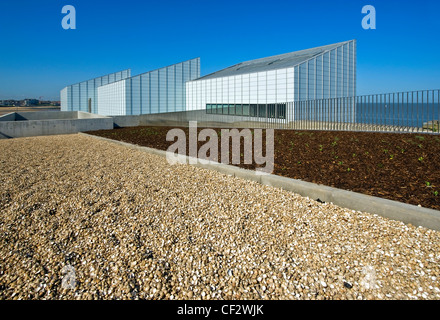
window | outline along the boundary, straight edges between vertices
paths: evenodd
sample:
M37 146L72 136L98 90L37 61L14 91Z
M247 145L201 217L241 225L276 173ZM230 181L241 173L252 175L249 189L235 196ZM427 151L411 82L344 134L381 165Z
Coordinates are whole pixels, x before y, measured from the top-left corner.
M281 103L277 104L224 104L206 104L206 114L221 114L225 115L246 116L268 118L286 119L286 110L287 106L286 103Z
M258 105L254 104L251 104L249 110L249 115L252 117L256 117L257 115L257 111Z
M250 106L246 104L244 104L243 106L242 104L243 116L249 116L250 114Z
M258 116L261 117L266 117L266 105L261 105L260 103L258 110L259 110L258 112Z
M286 119L286 104L277 104L277 118L280 119Z
M242 106L241 104L237 104L236 106L235 104L235 112L236 110L235 114L238 116L239 116L243 115L243 111Z
M275 114L276 110L275 106L277 105L274 104L268 104L267 107L267 117L270 118L275 118L276 116Z

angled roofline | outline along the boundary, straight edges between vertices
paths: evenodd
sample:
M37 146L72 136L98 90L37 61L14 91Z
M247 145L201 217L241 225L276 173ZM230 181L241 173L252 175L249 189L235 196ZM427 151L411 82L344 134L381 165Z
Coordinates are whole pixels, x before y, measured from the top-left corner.
M328 49L312 57L295 64L293 64L287 68L297 67L297 66L307 62L326 53L334 50L342 46L351 42L357 43L357 39L349 40L337 43L325 45L307 49L291 52L290 53L298 53L302 51L310 50L333 45L339 45L331 49ZM256 61L269 58L273 58L289 54L288 53L281 54L262 58L244 61L214 72L190 81L208 80L207 77L219 72L247 62ZM234 74L228 75L208 78L213 79L235 76ZM270 69L270 71L275 70L286 69L286 66L282 67ZM242 73L239 74L252 74L261 72L263 71L252 71L254 72ZM264 71L269 71L268 69Z
M186 60L166 66L158 68L148 71L132 76L122 79L115 81L111 83L105 84L97 87L100 87L108 85L122 81L137 77L143 75L153 72L157 71L171 67L175 65L181 64L187 62L198 59L200 60L200 57L195 57L197 58L194 58Z
M200 61L200 57L196 57L191 59L186 60L166 66L154 69L153 70L141 73L134 76L128 77L131 78L141 75L149 73L163 69L168 68L175 65L180 64L194 60L199 59Z
M124 69L119 71L114 72L100 76L96 77L86 80L82 81L72 84L66 86L65 88L70 87L68 86L73 86L81 83L86 82L100 78L108 76L114 74L126 71L130 71L130 76L131 74L131 70L129 67L128 69Z

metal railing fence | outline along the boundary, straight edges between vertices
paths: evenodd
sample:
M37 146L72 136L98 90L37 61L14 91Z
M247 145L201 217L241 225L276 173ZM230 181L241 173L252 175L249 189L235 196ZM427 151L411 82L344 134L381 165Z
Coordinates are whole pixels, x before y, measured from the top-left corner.
M190 120L223 126L227 124L234 127L253 127L304 130L370 131L391 132L413 132L440 133L440 90L424 90L420 91L368 95L352 97L333 98L270 104L208 104L207 109L184 118Z

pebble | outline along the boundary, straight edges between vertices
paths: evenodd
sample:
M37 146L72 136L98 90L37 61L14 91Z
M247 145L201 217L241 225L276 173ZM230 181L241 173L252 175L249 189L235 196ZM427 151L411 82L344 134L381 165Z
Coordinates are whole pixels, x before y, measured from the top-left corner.
M329 203L323 204L287 191L188 165L169 165L164 158L77 134L0 140L0 257L0 299L297 299L440 299L439 279L440 273L440 233L365 213L344 209ZM67 268L71 271L72 286L61 287Z

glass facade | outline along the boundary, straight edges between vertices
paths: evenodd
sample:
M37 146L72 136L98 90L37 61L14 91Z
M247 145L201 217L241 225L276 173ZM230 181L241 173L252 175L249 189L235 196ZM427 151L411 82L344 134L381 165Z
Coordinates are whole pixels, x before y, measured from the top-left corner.
M185 111L185 82L195 79L200 77L200 59L197 58L180 63L145 73L122 80L120 85L109 84L98 88L98 113L102 115L133 115ZM118 94L123 94L123 100L119 98ZM120 86L124 87L123 91Z
M264 117L276 119L286 119L286 103L279 103L277 104L206 104L206 112L209 114L217 114L239 116L260 117Z
M351 97L356 95L356 41L351 41L347 43L301 64L295 68L295 101L300 101L320 99L346 97Z
M186 111L205 109L207 104L216 104L220 103L229 104L259 104L264 105L278 103L285 103L294 99L294 67L286 69L274 70L248 74L242 74L234 76L201 80L190 81L186 83Z
M335 44L272 57L253 60L239 64L200 78L200 58L194 59L131 77L129 69L66 87L61 92L61 110L68 111L76 110L107 115L135 115L197 110L205 110L209 114L219 114L279 119L294 119L301 113L296 113L294 109L285 107L288 103L333 98L356 96L356 40Z
M101 115L126 115L127 104L126 85L126 81L122 80L103 86L97 88L98 102L98 108L97 113Z
M206 109L207 113L215 113L212 106L226 103L235 105L235 111L240 110L244 115L274 118L288 117L294 120L294 114L287 115L284 107L277 107L292 102L356 96L356 41L352 40L333 47L290 67L273 70L268 70L246 74L231 75L226 77L210 77L188 82L186 86L187 99L186 104L188 110L200 110ZM226 109L222 107L222 115ZM235 114L228 111L229 116Z
M121 71L100 77L68 86L62 90L60 95L61 103L61 111L82 111L86 112L97 113L97 88L100 86L112 83L124 79L129 78L131 73L130 69Z

